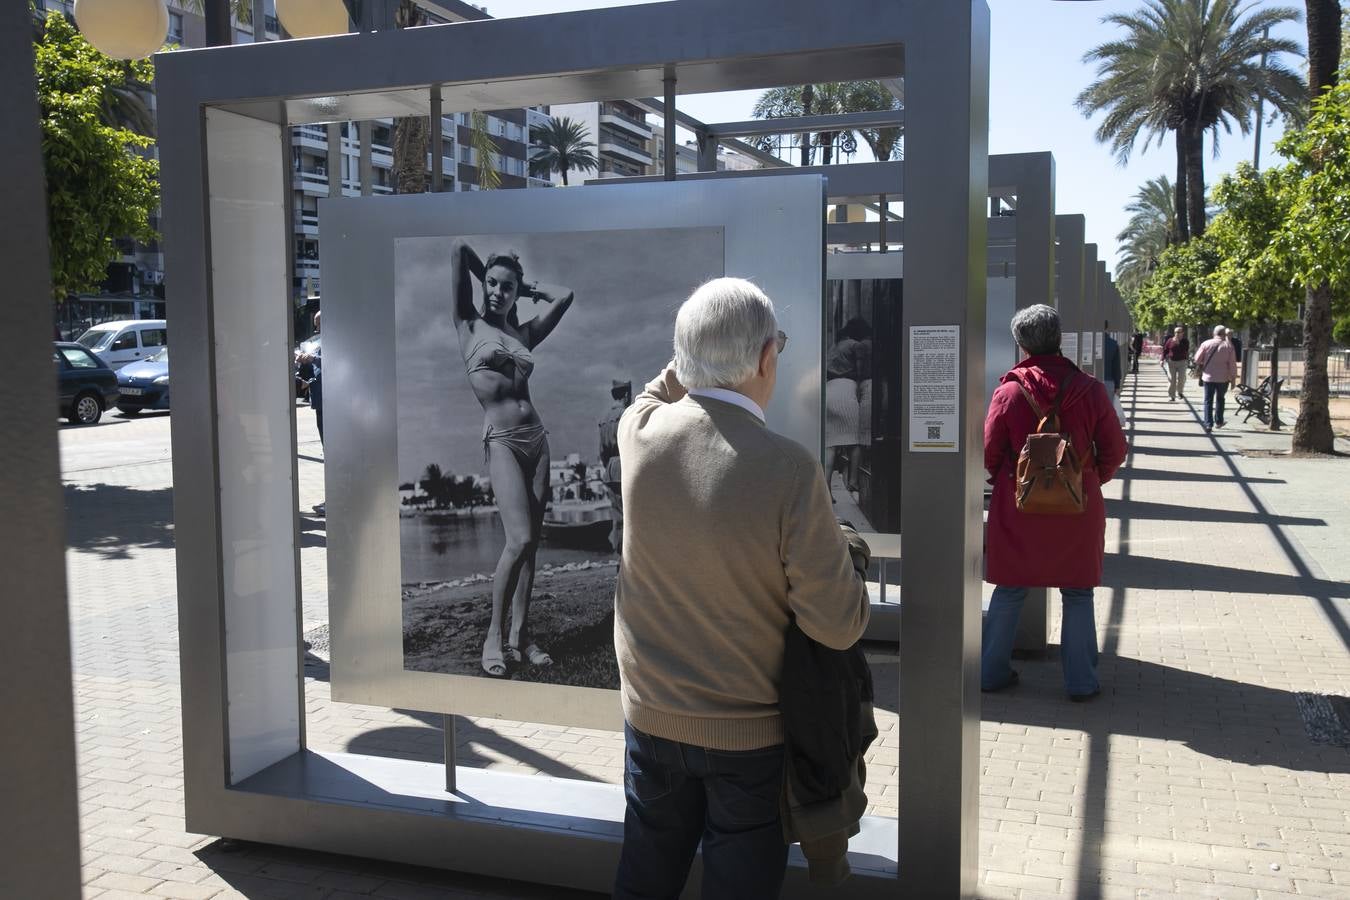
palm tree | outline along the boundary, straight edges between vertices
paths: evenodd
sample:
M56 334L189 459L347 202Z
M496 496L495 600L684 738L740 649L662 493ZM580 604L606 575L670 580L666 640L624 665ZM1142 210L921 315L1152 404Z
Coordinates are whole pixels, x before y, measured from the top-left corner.
M827 115L901 108L900 102L879 81L851 81L776 88L764 92L757 100L752 112L755 117L768 119L818 115ZM794 134L789 140L801 150L801 166L813 164L815 148L820 147L822 163L829 166L836 152L850 155L856 151L858 136L865 140L877 160L897 159L901 157L901 127L894 126L818 133L814 135L807 133ZM781 136L765 136L754 141L764 151L773 151L781 148Z
M1116 237L1120 245L1116 270L1117 283L1126 297L1133 297L1155 268L1162 253L1171 243L1175 230L1176 212L1173 187L1167 175L1148 180L1136 193L1133 200L1124 208L1131 216L1126 226Z
M1268 36L1270 27L1299 19L1299 12L1290 6L1253 10L1253 3L1242 0L1144 0L1144 6L1133 14L1111 14L1102 20L1125 29L1125 36L1090 49L1083 61L1098 63L1097 80L1080 94L1076 103L1085 116L1106 113L1095 135L1101 143L1110 143L1120 163L1125 164L1138 141L1161 144L1169 132L1175 133L1177 170L1173 201L1177 211L1175 241L1203 233L1205 226L1205 197L1202 144L1207 131L1217 144L1219 128L1230 134L1235 123L1243 135L1249 133L1257 101L1265 100L1286 117L1299 118L1305 110L1306 88L1301 76L1278 61L1276 54L1303 55L1294 41Z
M568 171L594 172L598 167L598 161L594 151L596 146L590 139L589 131L582 123L565 116L560 118L550 118L546 124L533 128L531 132L530 165L531 171L538 177L547 177L555 171L561 175L563 185L568 186Z
M400 194L416 194L426 192L428 185L427 157L432 124L429 117L410 116L395 119L393 123L392 171L394 192ZM401 0L395 14L395 27L401 29L423 26L429 23L426 12L411 0ZM438 167L442 164L439 159L431 162Z

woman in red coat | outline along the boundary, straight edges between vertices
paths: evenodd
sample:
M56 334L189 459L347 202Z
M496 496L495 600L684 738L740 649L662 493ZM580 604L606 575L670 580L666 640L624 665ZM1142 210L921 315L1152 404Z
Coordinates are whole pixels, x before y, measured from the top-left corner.
M985 424L985 465L993 484L986 543L986 580L997 586L983 627L982 690L996 691L1017 683L1018 677L1009 664L1019 616L1028 587L1060 588L1063 602L1061 654L1066 689L1071 700L1085 700L1101 692L1095 671L1098 656L1093 608L1093 590L1101 581L1104 550L1105 512L1100 485L1110 480L1126 456L1127 443L1105 386L1060 355L1060 320L1055 308L1037 304L1018 312L1012 320L1012 333L1025 358L1004 376L993 395ZM1025 386L1042 410L1048 411L1065 380L1069 384L1061 402L1060 425L1083 461L1084 511L1076 515L1028 514L1017 510L1015 496L1017 458L1027 435L1037 428L1037 417L1018 385Z

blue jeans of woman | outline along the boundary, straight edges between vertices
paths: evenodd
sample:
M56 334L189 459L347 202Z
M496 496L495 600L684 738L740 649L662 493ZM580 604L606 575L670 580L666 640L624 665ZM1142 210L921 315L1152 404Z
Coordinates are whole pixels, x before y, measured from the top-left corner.
M1204 382L1204 424L1207 429L1215 425L1224 426L1225 400L1228 382Z
M1062 599L1062 629L1060 654L1066 691L1071 695L1089 695L1100 689L1096 671L1098 656L1092 589L1062 588L1060 592ZM1028 588L1001 585L996 587L983 625L981 678L983 690L995 690L1008 684L1013 678L1010 662L1019 618Z
M702 897L706 900L746 900L778 898L784 878L788 849L783 836L779 807L784 761L783 745L748 751L718 751L651 736L625 723L625 795L627 803L624 827L624 841L612 896L621 900L676 898L681 894L696 850L702 842Z

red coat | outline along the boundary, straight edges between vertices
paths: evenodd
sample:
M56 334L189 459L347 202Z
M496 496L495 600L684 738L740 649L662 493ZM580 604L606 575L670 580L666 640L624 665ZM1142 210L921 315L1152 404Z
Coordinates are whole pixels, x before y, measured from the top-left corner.
M1100 485L1110 480L1127 455L1127 442L1105 386L1060 355L1028 357L1004 375L992 398L985 424L985 464L993 485L986 541L986 581L1004 586L1092 588L1101 583L1104 548L1105 512ZM1083 477L1085 509L1080 515L1031 515L1018 511L1015 504L1015 472L1018 455L1028 434L1036 430L1036 418L1014 379L1021 379L1043 410L1048 411L1063 379L1071 375L1076 378L1062 403L1060 423L1081 455L1086 456Z

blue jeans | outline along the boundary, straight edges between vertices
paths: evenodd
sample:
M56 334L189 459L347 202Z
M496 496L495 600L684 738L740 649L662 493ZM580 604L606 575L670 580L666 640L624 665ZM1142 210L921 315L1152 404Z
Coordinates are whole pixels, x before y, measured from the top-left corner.
M1225 400L1228 382L1204 382L1204 424L1207 429L1216 424L1223 426L1225 419Z
M624 841L613 894L619 900L678 897L682 891L697 847L702 842L703 871L702 896L707 900L732 900L779 897L788 853L780 821L779 802L783 778L784 752L782 745L749 751L717 751L648 735L625 723L625 793L627 804L624 827Z
M1066 690L1071 695L1088 695L1100 689L1096 673L1098 654L1095 626L1092 589L1062 588L1062 607L1061 659ZM995 690L1006 685L1013 678L1010 663L1019 617L1028 589L1021 587L997 586L993 593L991 604L983 624L982 647L982 689Z

